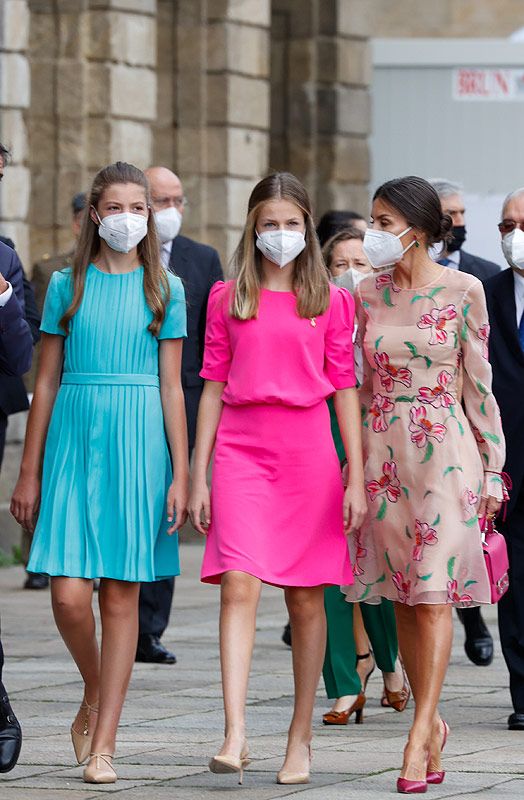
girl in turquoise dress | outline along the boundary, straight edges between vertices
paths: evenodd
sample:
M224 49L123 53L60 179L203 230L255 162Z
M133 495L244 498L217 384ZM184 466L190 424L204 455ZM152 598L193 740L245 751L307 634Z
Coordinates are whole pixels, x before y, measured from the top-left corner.
M138 596L140 583L179 574L177 531L185 520L188 488L188 457L184 402L180 379L182 340L186 332L185 298L180 280L162 269L146 179L138 168L119 162L100 170L94 180L72 268L52 274L42 318L42 351L19 478L10 509L21 524L35 530L28 570L50 575L55 622L84 680L84 699L70 730L78 763L89 760L84 770L85 782L112 783L117 779L112 764L117 728L135 656L138 628ZM99 650L92 607L93 578L100 578L99 600L103 642Z

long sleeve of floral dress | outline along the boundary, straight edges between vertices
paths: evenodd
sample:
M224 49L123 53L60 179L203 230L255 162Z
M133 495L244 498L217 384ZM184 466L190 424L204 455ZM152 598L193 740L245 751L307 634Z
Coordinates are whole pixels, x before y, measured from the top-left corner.
M474 433L483 462L484 474L483 497L493 496L499 500L507 499L507 494L501 474L505 460L505 443L498 406L492 391L492 372L489 360L489 321L484 291L480 282L476 281L464 294L462 306L462 325L460 331L460 339L463 364L463 398L466 414Z

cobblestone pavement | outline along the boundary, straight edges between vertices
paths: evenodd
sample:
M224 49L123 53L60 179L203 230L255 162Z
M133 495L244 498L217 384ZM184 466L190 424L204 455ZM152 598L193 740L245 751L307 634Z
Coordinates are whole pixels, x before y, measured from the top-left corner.
M292 704L292 680L289 650L279 640L286 616L281 591L266 586L259 611L257 641L250 685L248 719L252 762L240 788L232 775L216 776L207 771L207 760L219 747L223 727L217 639L218 588L200 585L197 577L201 553L200 545L182 545L184 575L177 581L174 608L165 643L176 651L179 663L174 666L136 665L121 724L116 765L119 777L115 786L95 787L82 783L81 768L75 766L68 730L81 698L81 683L53 624L48 593L22 591L23 573L19 567L0 569L0 583L3 637L7 658L5 681L24 730L24 744L19 765L8 775L0 776L0 800L90 800L103 792L115 792L125 800L195 800L211 793L225 800L234 796L257 800L305 794L308 800L379 800L393 796L402 750L412 711L401 714L379 708L381 682L376 674L371 678L364 725L336 729L321 727L321 712L327 708L321 685L315 717L312 782L307 786L277 787L274 776L281 765ZM442 786L428 787L431 798L523 798L524 794L524 733L508 732L505 724L510 709L506 672L498 645L494 664L488 668L476 668L464 658L460 625L457 621L455 644L442 705L443 715L453 729L445 755L446 780ZM486 612L492 632L496 634L495 611Z

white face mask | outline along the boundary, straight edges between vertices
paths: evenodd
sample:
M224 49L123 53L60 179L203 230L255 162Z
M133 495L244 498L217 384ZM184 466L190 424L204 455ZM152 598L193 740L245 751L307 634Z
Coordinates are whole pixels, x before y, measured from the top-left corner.
M524 268L524 232L519 228L515 228L513 231L503 236L501 244L503 253L509 265L518 269L523 270Z
M256 233L257 236L256 245L265 257L282 268L295 259L304 249L306 245L304 233L297 231L278 230L264 232L260 234Z
M162 244L173 240L179 233L182 223L182 216L176 207L172 206L153 213L158 236Z
M412 225L398 235L385 231L376 230L370 228L366 230L363 244L363 248L368 259L374 269L378 269L394 265L399 262L405 253L415 244L415 239L404 249L401 242L401 238L412 229Z
M121 253L128 253L147 235L147 217L139 214L135 214L127 212L109 215L101 219L95 209L94 209L100 224L98 230L100 237L114 250Z

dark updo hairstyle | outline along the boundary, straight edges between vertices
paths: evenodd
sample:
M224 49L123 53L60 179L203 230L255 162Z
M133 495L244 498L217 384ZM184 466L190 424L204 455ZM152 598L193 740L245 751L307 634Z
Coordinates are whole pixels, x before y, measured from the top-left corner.
M380 199L398 211L406 220L409 226L415 227L426 235L428 246L441 242L447 243L451 237L452 220L450 216L442 213L440 198L431 184L423 178L416 176L405 176L405 177L393 179L381 185L376 191L372 200Z
M352 227L356 220L364 220L364 217L357 212L348 210L331 210L324 213L321 218L316 229L318 238L320 242L321 248L325 245L327 241L340 231Z

